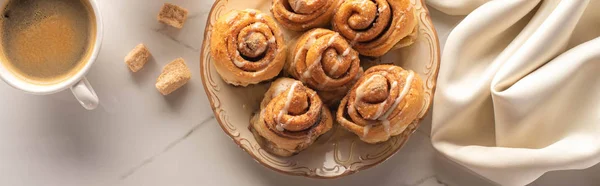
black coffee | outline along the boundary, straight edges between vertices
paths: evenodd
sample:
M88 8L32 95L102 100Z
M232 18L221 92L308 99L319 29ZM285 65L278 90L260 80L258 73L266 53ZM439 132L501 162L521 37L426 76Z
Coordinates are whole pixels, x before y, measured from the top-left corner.
M75 74L84 66L91 52L95 38L95 18L88 2L81 0L10 0L4 9L0 18L0 32L2 52L1 61L16 75L30 82L41 84L52 84L60 82Z

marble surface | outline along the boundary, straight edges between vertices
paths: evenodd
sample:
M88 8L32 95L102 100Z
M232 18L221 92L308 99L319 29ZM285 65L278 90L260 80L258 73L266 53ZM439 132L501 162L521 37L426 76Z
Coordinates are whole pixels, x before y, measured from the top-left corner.
M201 83L199 72L199 50L202 42L207 15L213 0L169 0L190 10L189 20L182 30L173 29L157 22L155 17L163 1L131 0L98 0L99 6L104 17L105 33L102 49L97 62L87 76L101 100L99 108L93 111L85 111L68 91L48 96L27 95L0 82L0 185L91 186L116 185L120 186L205 185L409 185L431 186L444 185L495 185L439 155L431 145L429 134L431 123L430 116L401 151L382 165L343 178L332 180L317 180L283 175L261 166L232 142L222 131L214 119ZM183 57L192 71L192 79L187 86L167 97L161 96L154 87L155 80L163 66L177 57ZM553 172L547 174L531 185L592 185L599 182L600 165L585 170ZM138 43L145 43L153 55L152 60L137 74L130 73L123 61L124 56ZM442 46L449 32L463 17L451 17L431 9L434 22L439 34Z

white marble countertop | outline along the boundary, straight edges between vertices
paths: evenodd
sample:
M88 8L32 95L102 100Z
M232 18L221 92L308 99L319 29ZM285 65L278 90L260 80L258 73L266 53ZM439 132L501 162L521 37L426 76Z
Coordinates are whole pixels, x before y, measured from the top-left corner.
M417 185L425 186L446 185L494 185L489 182L440 156L431 145L429 134L431 124L429 118L401 151L382 165L343 178L332 180L317 180L283 175L261 166L232 142L222 131L214 119L201 83L199 71L200 48L207 16L213 0L172 0L168 1L189 8L190 15L184 28L179 31L156 22L156 15L163 1L133 0L98 0L104 19L104 41L99 57L87 77L96 90L101 101L99 108L93 111L84 110L68 91L49 96L35 96L25 94L0 82L0 185L23 186L33 185L58 186L93 186L120 185L124 186L201 185L312 185ZM192 81L182 89L167 97L161 96L154 87L155 80L163 65L178 57L183 57L192 70ZM592 185L599 182L600 165L586 170L553 172L546 174L532 185ZM144 42L153 54L153 58L139 73L131 74L123 62L124 56L136 45ZM462 17L449 17L432 9L433 19L443 45L450 29L460 21Z

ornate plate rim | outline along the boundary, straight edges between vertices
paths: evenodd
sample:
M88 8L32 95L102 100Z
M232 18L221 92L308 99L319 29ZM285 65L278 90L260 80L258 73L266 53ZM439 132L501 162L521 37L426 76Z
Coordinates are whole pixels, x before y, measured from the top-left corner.
M216 8L217 5L222 2L227 2L230 0L215 0L209 11L205 28L202 45L200 52L200 71L203 87L210 103L210 105L216 120L221 128L232 140L240 148L248 154L258 163L270 169L285 175L296 176L301 176L309 178L324 179L335 179L350 175L376 166L386 161L396 154L401 149L403 145L396 149L395 149L393 153L377 162L354 169L346 169L343 173L333 176L326 176L315 174L305 174L294 172L288 172L284 171L265 163L253 153L245 146L241 144L241 141L236 140L236 136L229 132L225 127L221 119L213 101L213 97L210 92L206 83L209 83L204 72L205 71L206 55L209 52L205 52L210 42L207 41L209 32L210 22L215 14ZM429 107L423 115L417 122L416 128L413 132L417 130L420 123L431 111L431 107L433 106L433 99L435 96L435 92L437 84L437 80L441 63L441 58L440 45L438 35L431 18L429 10L424 0L420 0L421 4L425 11L428 24L433 32L434 46L436 52L434 60L437 60L437 66L433 69L434 73L432 82L433 86L430 101ZM403 142L406 143L408 139Z

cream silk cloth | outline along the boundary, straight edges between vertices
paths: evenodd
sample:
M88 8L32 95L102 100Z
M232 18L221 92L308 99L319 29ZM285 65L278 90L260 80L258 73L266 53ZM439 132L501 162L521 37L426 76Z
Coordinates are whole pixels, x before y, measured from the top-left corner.
M451 32L444 47L433 112L432 140L434 147L446 156L473 171L501 185L524 185L532 182L546 172L555 170L584 169L594 165L600 161L600 0L428 0L429 5L449 15L468 15Z

